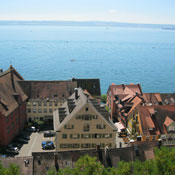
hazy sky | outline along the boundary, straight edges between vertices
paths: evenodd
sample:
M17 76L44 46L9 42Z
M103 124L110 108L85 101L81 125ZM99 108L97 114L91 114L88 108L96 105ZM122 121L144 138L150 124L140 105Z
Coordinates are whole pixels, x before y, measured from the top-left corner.
M63 20L86 21L109 21L128 22L145 23L168 24L175 24L175 0L0 0L0 20Z

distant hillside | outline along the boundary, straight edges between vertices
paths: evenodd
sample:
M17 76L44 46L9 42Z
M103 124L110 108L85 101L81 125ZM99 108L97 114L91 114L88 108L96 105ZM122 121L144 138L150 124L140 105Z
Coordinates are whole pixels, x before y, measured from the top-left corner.
M30 26L96 26L113 27L129 27L146 28L158 28L170 30L175 30L175 25L171 24L147 24L129 23L112 22L94 21L6 21L1 20L0 22L0 26L13 26L17 25Z

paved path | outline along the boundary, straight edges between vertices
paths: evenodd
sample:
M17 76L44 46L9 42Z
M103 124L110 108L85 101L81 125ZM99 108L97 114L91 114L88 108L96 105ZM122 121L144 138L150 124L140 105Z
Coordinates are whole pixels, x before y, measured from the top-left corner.
M42 150L42 146L41 145L42 141L53 141L53 143L55 138L53 137L45 137L43 136L43 132L38 133L37 131L36 133L32 133L30 137L29 143L28 144L24 144L21 148L18 155L15 157L30 156L32 155L32 152L45 152L56 151L54 150Z

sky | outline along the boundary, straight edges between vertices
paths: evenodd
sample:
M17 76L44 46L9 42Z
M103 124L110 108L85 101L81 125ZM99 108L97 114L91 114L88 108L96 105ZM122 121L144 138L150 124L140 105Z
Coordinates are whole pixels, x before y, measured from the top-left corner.
M163 24L175 24L175 0L0 0L0 20L47 20L80 21L108 21L121 22L140 23Z

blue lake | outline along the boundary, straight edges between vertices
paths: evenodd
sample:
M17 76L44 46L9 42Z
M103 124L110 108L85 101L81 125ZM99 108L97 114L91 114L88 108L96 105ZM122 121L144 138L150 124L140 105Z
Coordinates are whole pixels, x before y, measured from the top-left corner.
M100 78L101 87L102 93L106 93L109 86L113 82L117 84L126 83L141 83L144 92L175 92L175 30L150 29L146 28L107 27L95 27L61 26L0 26L0 68L7 69L11 63L26 80L67 80L73 77L78 78Z

